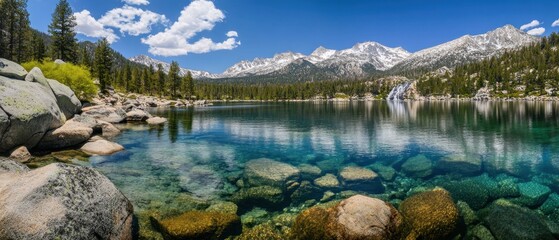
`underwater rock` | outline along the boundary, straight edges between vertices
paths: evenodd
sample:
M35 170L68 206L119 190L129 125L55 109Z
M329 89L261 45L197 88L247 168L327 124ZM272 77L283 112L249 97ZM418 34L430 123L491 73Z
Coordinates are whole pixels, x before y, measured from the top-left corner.
M481 225L477 225L469 231L467 239L486 240L493 240L495 239L489 230L485 226Z
M548 197L551 193L551 189L549 187L533 182L528 182L524 183L517 184L520 192L520 197L510 200L513 202L531 208L536 208L545 202Z
M323 196L323 191L319 188L313 185L308 181L303 181L296 190L292 193L290 197L292 202L295 203L301 203L311 199L318 200Z
M255 187L242 189L236 192L232 195L231 200L235 203L240 207L245 208L251 208L255 206L260 206L260 207L276 209L281 207L284 202L284 195L282 190L278 188L269 186L261 186Z
M394 180L394 179L396 175L396 170L393 168L389 166L386 166L380 163L376 163L368 166L377 173L379 174L379 175L383 180L390 181Z
M324 193L322 197L319 201L322 202L327 202L331 200L335 197L335 193L331 191L328 191L324 192Z
M284 233L276 228L276 227L269 223L264 223L243 231L243 233L236 239L239 240L282 240L289 239L289 238L286 233Z
M403 221L401 216L393 206L379 199L367 197L362 195L357 195L341 201L338 205L331 209L332 212L327 227L328 235L333 236L337 239L395 239L399 232Z
M456 173L466 175L475 175L481 171L481 167L482 161L480 156L474 155L452 154L454 155L449 155L442 158L437 162L436 167L437 169L446 173Z
M345 188L358 191L377 192L382 192L384 189L379 178L378 179L378 174L371 170L364 168L351 166L343 168L340 172L339 175Z
M314 207L301 212L292 227L293 239L340 239L396 239L400 232L400 228L403 222L402 218L396 209L389 204L379 199L367 197L362 195L355 195L327 209L320 207Z
M404 173L409 176L415 178L423 178L427 177L431 175L433 171L433 162L424 155L420 153L420 155L415 156L408 159L402 164L401 168Z
M472 209L477 210L481 209L488 203L489 199L489 192L480 184L476 180L467 179L469 180L460 181L446 182L441 183L442 187L451 193L452 198L456 200L460 200L466 202Z
M556 210L559 209L559 194L555 193L552 193L547 199L539 208L540 211L547 215L552 213Z
M314 180L314 184L319 187L326 189L334 189L338 188L340 184L336 176L332 174L327 174L323 176Z
M301 177L302 179L311 180L321 175L322 170L316 166L308 164L302 164L298 166L299 171L300 169Z
M462 201L458 201L457 204L458 210L459 208L460 215L463 219L465 224L468 225L472 225L480 221L479 220L479 219L474 211L467 203Z
M220 212L224 213L237 214L238 210L238 206L235 203L231 202L219 202L211 205L206 209L206 211L215 212Z
M490 229L494 237L498 240L548 240L555 239L553 235L547 226L542 216L531 210L508 203L505 201L497 201L489 207L488 207L486 215L483 220L485 225Z
M296 181L299 179L300 171L295 167L289 164L283 163L269 159L263 158L251 160L246 163L245 168L244 176L249 184L253 186L257 186L268 185L284 189L288 186L290 182Z
M329 216L328 210L320 207L313 207L304 211L298 215L292 228L292 235L291 239L302 240L316 240L333 239L333 237L329 236L326 230L328 222Z
M133 207L126 197L103 175L91 168L57 163L30 171L13 171L0 173L0 191L3 195L0 200L0 239L132 239L132 221Z
M440 188L435 188L434 190L416 194L404 200L400 205L400 211L408 225L411 226L411 231L408 236L408 239L443 239L451 234L457 226L459 218L459 212L449 192Z
M242 228L241 220L237 215L225 213L213 212L189 211L175 217L159 221L160 220L153 219L152 221L162 233L165 239L187 239L191 240L206 239L224 239L230 236L241 234Z

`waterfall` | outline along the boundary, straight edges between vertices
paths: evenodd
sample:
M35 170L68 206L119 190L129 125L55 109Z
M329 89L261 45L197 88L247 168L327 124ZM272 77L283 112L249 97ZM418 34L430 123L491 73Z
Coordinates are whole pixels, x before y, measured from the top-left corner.
M387 98L387 100L404 100L404 95L406 91L407 91L411 84L411 82L407 82L398 85L392 89Z

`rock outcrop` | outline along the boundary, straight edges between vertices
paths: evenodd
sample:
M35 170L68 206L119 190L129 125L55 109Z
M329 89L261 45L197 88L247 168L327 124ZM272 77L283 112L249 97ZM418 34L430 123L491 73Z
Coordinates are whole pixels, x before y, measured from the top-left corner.
M28 168L13 161L0 159L0 227L0 239L132 239L132 221L133 207L126 197L105 177L95 170L85 167L68 165L57 163L30 171Z
M65 148L77 145L86 142L91 136L93 132L93 129L86 125L78 122L72 121L67 121L62 127L52 130L48 131L36 147L36 148L40 149L44 149L53 150Z
M68 118L72 116L80 110L81 104L70 89L54 80L47 80L39 68L34 68L28 74L19 64L0 58L0 152L7 152L17 147L24 146L30 149L36 146L47 132L62 126Z

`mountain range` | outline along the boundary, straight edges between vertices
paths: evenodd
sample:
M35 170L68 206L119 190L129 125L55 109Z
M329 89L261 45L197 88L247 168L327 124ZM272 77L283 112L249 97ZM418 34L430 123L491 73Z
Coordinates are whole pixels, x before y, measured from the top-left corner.
M407 51L401 47L391 48L376 42L369 42L359 43L348 49L336 50L319 47L309 55L292 52L279 53L270 58L256 58L251 61L242 61L233 65L220 74L213 74L208 72L185 69L181 69L181 74L185 74L189 70L195 79L236 80L254 79L259 80L277 80L300 81L348 78L361 78L380 73L386 73L395 74L417 70L433 70L443 67L451 67L469 62L482 60L489 57L497 55L505 51L519 48L533 43L539 39L520 30L511 25L506 25L483 34L475 35L466 35L454 40L413 53ZM130 58L131 61L148 66L162 64L164 69L168 71L170 64L142 55Z

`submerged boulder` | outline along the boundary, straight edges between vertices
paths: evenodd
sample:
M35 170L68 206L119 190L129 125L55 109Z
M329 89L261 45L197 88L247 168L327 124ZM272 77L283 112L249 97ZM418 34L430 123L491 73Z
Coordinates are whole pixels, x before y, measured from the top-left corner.
M382 192L384 188L383 187L377 173L371 170L365 168L350 166L342 169L339 174L343 185L348 189L361 191L374 192Z
M484 218L484 222L494 236L498 240L547 240L556 239L548 227L542 216L533 211L515 205L505 201L501 200L497 201L488 208L486 216Z
M282 188L286 188L288 184L299 179L300 171L295 167L289 164L284 163L264 158L259 159L251 160L246 163L245 167L244 176L249 184L253 186L259 186L266 185L278 187Z
M415 156L408 159L402 164L401 168L404 173L409 176L416 178L423 178L427 177L431 175L433 171L433 162L425 156L421 154L416 156Z
M246 208L250 208L255 206L267 208L281 208L285 200L284 195L282 190L278 188L269 186L261 186L257 187L254 187L242 189L234 193L230 199L240 207Z
M456 173L464 175L473 175L478 173L481 171L482 161L481 157L477 155L465 154L452 154L454 155L449 155L442 158L438 161L436 165L437 169L445 173Z
M534 182L527 182L518 184L519 191L521 196L512 200L514 202L530 208L535 208L543 204L551 193L551 189L544 185Z
M297 217L292 230L294 239L309 239L313 240L326 239L371 239L375 240L388 239L398 239L400 235L403 219L396 209L389 204L379 199L367 197L362 195L356 195L342 201L333 207L326 209L319 207L315 207L305 210Z
M154 219L151 221L155 222L158 228L163 234L165 239L184 239L188 240L209 239L224 239L230 236L241 234L242 226L240 218L235 214L215 212L189 211L175 217L159 221Z
M314 180L314 184L319 187L327 189L335 189L339 187L341 185L340 184L336 176L332 174L327 174L323 176Z
M56 163L30 171L24 167L20 167L6 171L0 171L0 191L2 195L0 203L0 239L132 239L132 229L133 207L126 197L104 176L92 168ZM4 169L5 164L0 159L0 169Z
M433 190L416 194L404 200L400 205L400 211L408 225L412 228L407 239L444 239L452 233L458 224L459 216L459 211L452 198L449 192L441 188L437 188Z

